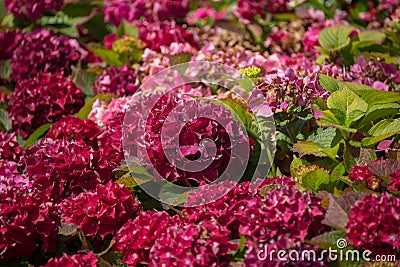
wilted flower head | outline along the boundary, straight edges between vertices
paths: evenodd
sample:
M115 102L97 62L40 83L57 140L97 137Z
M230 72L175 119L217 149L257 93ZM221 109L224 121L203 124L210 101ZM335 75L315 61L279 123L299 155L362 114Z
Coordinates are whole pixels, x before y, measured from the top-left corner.
M9 134L9 133L2 131L0 133L0 159L11 161L18 162L20 158L24 153L24 149L20 146L16 138L16 134L14 133Z
M379 253L400 252L400 232L397 230L400 229L400 198L397 196L393 196L386 193L379 196L375 194L369 194L354 204L348 217L348 222L346 226L347 239L357 248L368 249L375 253Z
M87 145L97 148L97 138L100 133L98 126L93 121L89 120L83 120L75 116L63 116L59 121L51 125L49 130L46 135L46 137L55 140L60 139L64 139L69 141L73 141L80 142Z
M38 29L30 33L26 34L22 42L14 52L11 62L12 73L11 75L15 80L20 80L33 77L37 74L45 72L60 72L69 73L71 69L71 66L76 64L80 61L85 61L89 53L80 46L77 40L69 38L65 36L59 36L54 32L43 29Z
M64 252L62 256L63 257L55 258L51 258L44 267L57 267L61 266L66 267L90 267L97 266L98 260L96 256L93 252L89 252L88 254L79 254L69 255Z
M68 78L66 78L61 74L44 73L46 74L40 74L36 77L18 82L13 93L12 98L8 107L9 117L12 121L12 130L20 133L23 138L27 138L31 134L41 125L57 121L61 116L76 113L84 104L84 93Z
M105 20L117 26L124 20L131 22L137 21L143 18L147 21L168 20L172 18L176 20L184 17L190 9L188 0L176 1L164 0L158 1L150 0L152 1L144 0L106 0L104 6Z
M11 58L12 58L14 50L17 48L22 41L24 37L24 32L23 32L19 30L7 30L5 31L0 31L0 60L7 60Z
M48 196L42 192L25 188L16 187L12 187L0 192L0 264L12 259L30 257L34 251L38 249L47 252L54 252L56 248L56 239L60 222L55 205L50 202ZM41 244L40 248L37 244Z
M34 0L36 1L28 0L4 0L4 2L8 11L16 15L16 16L24 18L24 17L28 18L32 20L36 20L40 18L47 12L55 12L60 10L63 4L63 0Z
M63 202L63 218L66 223L70 223L78 225L85 235L89 237L99 236L103 239L107 236L115 234L122 226L125 223L130 219L134 219L138 214L142 207L140 202L136 202L132 196L132 192L123 186L110 181L105 185L98 185L95 190L84 192L76 196L68 198Z
M96 94L103 93L110 93L114 94L118 96L132 95L138 90L139 84L139 80L137 71L133 68L126 64L120 67L112 66L104 71L102 75L98 76L94 85L94 91Z
M107 173L101 166L106 164L102 162L98 151L94 151L92 147L74 141L45 139L27 150L23 159L19 162L25 166L25 173L34 180L34 186L52 197L54 201L58 201L73 194L78 194L85 190L94 190L98 184L103 183L111 179L110 175L106 175Z

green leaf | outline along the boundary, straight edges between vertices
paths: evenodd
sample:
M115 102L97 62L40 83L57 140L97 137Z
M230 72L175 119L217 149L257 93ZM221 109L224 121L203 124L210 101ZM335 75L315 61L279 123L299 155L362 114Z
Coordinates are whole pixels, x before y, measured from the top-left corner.
M310 165L306 160L298 158L294 154L293 159L290 165L290 172L292 177L295 177L296 175L295 169L296 169L302 166L308 166Z
M355 29L351 26L340 25L336 25L328 28L323 29L319 34L318 38L319 42L323 48L329 49L332 50L339 50L350 44L350 40L349 36L351 32Z
M123 65L123 63L120 59L120 55L116 52L112 50L107 49L99 45L90 45L89 47L91 51L97 55L109 64L112 65L119 67Z
M11 70L11 66L9 61L0 61L0 79L4 80L8 80L10 79L10 75L12 71Z
M299 156L302 157L305 155L313 155L321 157L326 155L323 153L322 153L324 149L319 145L315 143L307 141L302 141L293 145L293 150L298 153L299 153Z
M338 164L333 170L332 169L331 176L335 177L339 177L344 175L346 173L346 169L343 163Z
M229 98L219 100L228 108L229 108L232 114L236 118L243 124L246 129L251 129L253 120L249 112L243 105L236 101Z
M339 239L346 239L346 235L343 231L339 231L335 230L333 231L327 232L320 235L314 237L309 241L307 243L318 247L323 249L327 249L336 247L338 238Z
M85 118L86 120L88 116L92 109L92 106L96 100L98 100L103 101L107 103L111 102L112 98L113 98L117 97L115 95L106 93L107 94L100 94L96 95L88 100L85 104L80 110L79 112L74 115L84 120Z
M360 33L359 32L358 37L361 42L373 42L377 43L383 41L386 37L387 36L383 33L378 31L364 31Z
M169 58L171 65L172 66L179 64L186 63L190 61L193 56L193 54L188 52L183 52L178 54L172 55L167 55L168 59Z
M123 21L120 25L117 31L117 37L121 37L126 34L127 35L132 36L138 38L139 34L138 29L130 23L125 20L123 20Z
M335 117L339 119L343 124L340 126L350 127L353 122L359 119L367 112L368 108L368 104L360 97L352 91L345 85L343 88L331 94L327 101L328 108L329 108L335 113Z
M340 137L336 129L334 128L330 128L322 129L324 128L319 128L314 132L312 133L308 136L306 141L312 142L317 144L324 148L324 149L333 147L338 143L340 139L339 137Z
M72 66L72 80L76 85L79 88L83 91L86 96L92 97L93 95L93 84L96 80L97 76L97 74L89 71Z
M323 74L319 74L319 81L322 87L327 91L331 93L332 93L340 89L340 82L335 79L329 76Z
M7 11L6 7L3 0L0 0L0 24L6 16L8 12Z
M363 90L357 90L357 94L366 102L367 102L369 106L380 104L385 104L389 103L400 102L400 93L398 92L384 91L373 89L375 90L365 90L361 89Z
M112 33L112 27L108 24L105 23L103 14L99 14L92 17L86 22L82 25L82 26L87 29L92 37L99 42L103 40L105 36Z
M330 180L330 176L328 172L325 171L320 169L317 169L306 173L302 178L302 186L306 188L311 188L314 192L319 191L321 185L326 184L324 185L328 185Z
M396 134L400 134L400 131L397 132L385 134L380 135L372 137L365 137L361 142L361 146L364 147L369 147L374 145L380 142L381 141L386 139Z
M400 118L396 119L389 119L383 120L378 123L372 127L368 133L373 136L376 136L388 134L394 134L399 132L400 130Z
M62 11L66 14L71 17L82 17L89 16L94 8L101 7L102 5L102 1L79 1L77 2L69 3L65 5L62 9Z
M4 128L5 131L7 131L11 130L11 126L12 124L11 120L9 120L8 116L8 112L4 109L0 109L0 123L3 125L0 125L0 129Z
M46 124L45 124L36 129L28 138L25 143L24 147L25 149L29 147L41 137L48 131L51 125L50 123Z

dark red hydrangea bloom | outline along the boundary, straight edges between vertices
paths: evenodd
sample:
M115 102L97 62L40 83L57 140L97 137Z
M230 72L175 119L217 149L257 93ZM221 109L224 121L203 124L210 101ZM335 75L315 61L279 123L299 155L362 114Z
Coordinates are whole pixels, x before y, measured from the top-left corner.
M138 27L139 33L139 40L143 41L146 47L158 52L161 52L161 46L169 46L172 42L183 43L189 43L192 47L199 48L198 43L194 39L193 34L187 31L185 27L177 25L174 21L170 22L166 21L162 22L152 22L144 21L134 23L135 26Z
M396 172L391 175L390 176L390 183L391 183L388 188L388 190L395 191L400 191L400 170L397 170Z
M47 252L54 252L56 248L56 239L60 222L57 212L57 208L49 201L48 197L42 192L34 191L23 188L14 187L0 193L0 264L15 258L29 257L37 249ZM39 248L38 244L41 244Z
M124 118L124 114L120 114L115 117L111 119L107 123L102 129L100 134L97 139L98 139L98 146L100 155L104 160L102 161L108 164L102 167L112 170L120 165L121 161L124 159L122 143L122 125Z
M178 225L181 220L176 217L172 217L164 211L159 212L155 211L146 211L141 213L133 220L128 221L117 233L114 238L115 242L114 248L115 250L123 253L124 257L122 261L130 266L135 266L139 264L149 264L149 257L150 251L157 239L164 233L168 226L173 225Z
M5 160L19 162L20 158L24 154L24 150L19 144L16 138L16 134L14 133L9 134L9 133L2 131L0 133L0 159L4 159Z
M116 231L122 227L129 219L134 219L138 214L142 208L141 203L135 201L130 190L127 189L123 186L110 181L105 185L98 185L94 191L87 191L71 198L67 198L63 204L63 218L65 222L78 225L85 235L89 237L99 236L103 239L109 235L114 235Z
M75 65L80 61L85 61L88 54L88 52L80 46L77 40L69 38L65 36L59 36L54 32L43 29L39 29L27 34L26 34L23 41L15 51L11 60L12 78L19 80L30 78L35 76L39 73L48 72L63 72L67 74L70 73L71 65Z
M187 266L191 267L226 266L230 266L230 262L232 258L232 252L238 248L237 244L233 244L229 239L229 231L214 221L205 221L198 224L192 223L181 225L173 225L167 228L164 234L157 239L150 252L150 266Z
M32 181L27 177L23 175L20 175L17 169L18 167L16 162L3 160L0 159L0 192L5 192L11 188L15 187L16 188L31 188Z
M124 20L131 22L139 20L142 18L147 21L177 19L184 18L190 9L188 0L173 1L169 0L160 0L156 1L152 0L106 0L104 6L105 20L117 26Z
M238 0L236 4L233 9L234 15L240 19L244 23L248 24L252 20L258 15L260 18L265 19L267 12L274 13L279 13L287 11L288 7L288 1L282 0L259 0L255 1L249 0Z
M351 171L348 176L349 179L354 182L363 181L365 181L368 186L372 189L377 189L375 188L379 187L379 182L378 177L377 177L369 170L368 166L361 166L357 165L352 168Z
M81 142L94 148L97 148L97 138L100 133L100 130L96 123L92 121L87 119L83 120L75 116L63 116L60 120L52 125L46 135L46 137L54 140L61 139L65 139L71 141Z
M51 258L44 267L61 267L59 266L66 267L92 267L97 266L98 260L96 256L93 252L89 252L88 254L81 254L69 255L65 253L63 253L62 257L56 258Z
M55 12L60 10L63 4L63 0L9 0L5 0L4 2L8 11L16 15L16 16L24 18L25 17L34 20L40 19L46 12Z
M366 196L361 200L356 202L352 208L350 213L348 216L348 222L346 226L347 239L357 248L368 249L375 253L388 254L398 252L400 252L400 215L400 198L384 192L382 195L370 194Z
M85 190L94 190L98 184L104 183L111 179L110 175L99 167L103 164L100 160L99 152L94 150L90 146L72 141L62 140L57 140L45 139L27 150L25 156L21 159L20 163L26 166L25 173L34 180L34 186L47 194L50 194L54 201L58 201L73 194L78 194Z
M186 186L197 185L202 182L211 183L221 176L231 177L245 168L247 158L252 148L240 123L232 118L232 114L224 106L205 101L201 102L182 96L178 96L173 92L162 96L156 93L142 98L134 99L127 114L125 121L135 122L137 124L145 124L145 136L135 131L125 131L124 142L132 142L133 146L125 145L126 151L132 151L129 156L138 156L140 162L149 165L156 170L155 175L157 180L165 179ZM147 118L144 118L147 109L152 105L152 101L156 101ZM161 137L165 127L166 140L164 143ZM189 161L198 160L195 166ZM206 167L194 169L201 164ZM213 141L203 142L205 138ZM185 159L190 163L184 163ZM215 154L215 158L210 156ZM177 153L179 149L181 153Z
M83 93L69 78L65 78L62 74L55 74L48 73L41 74L34 78L25 80L18 82L13 93L12 98L8 107L9 116L12 121L12 129L20 134L23 138L27 138L31 134L41 125L54 122L61 118L61 116L78 112L85 102Z
M0 60L7 60L11 58L12 58L14 50L17 48L22 41L24 37L24 33L22 31L18 30L7 30L5 31L0 31Z
M120 96L132 95L138 90L139 84L138 71L126 64L119 68L115 66L112 66L104 71L102 75L98 76L96 81L94 84L94 91L96 94L103 93L111 93Z

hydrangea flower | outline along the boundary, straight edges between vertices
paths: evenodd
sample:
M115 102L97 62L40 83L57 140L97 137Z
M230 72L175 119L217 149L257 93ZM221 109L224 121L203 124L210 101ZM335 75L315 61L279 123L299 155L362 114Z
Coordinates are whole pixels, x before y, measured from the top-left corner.
M262 0L258 1L244 0L238 0L236 4L233 8L233 14L243 23L248 24L257 16L265 20L267 12L273 13L277 13L284 12L288 10L288 1L280 0Z
M12 58L14 50L17 48L22 41L24 37L24 32L23 32L19 30L7 30L5 31L0 31L0 60L7 60L11 58Z
M76 113L84 104L84 93L68 78L64 78L63 74L54 74L48 73L41 74L36 77L18 82L13 93L12 98L8 107L9 117L12 121L12 130L20 133L23 138L27 138L31 134L40 126L47 123L55 122L64 115Z
M20 175L17 169L18 167L16 162L3 160L1 158L0 163L0 192L5 192L11 188L31 188L32 186L32 181L27 177L23 175Z
M106 165L102 160L98 151L94 151L92 147L74 141L45 139L27 150L24 156L19 163L25 166L25 173L34 180L33 185L40 190L51 196L56 202L73 194L78 194L85 190L94 190L98 184L104 183L111 179L109 173L101 166Z
M75 116L63 116L58 122L52 124L46 135L46 137L54 140L63 139L70 141L74 141L83 143L97 149L97 138L100 133L99 127L92 121L87 119L83 120Z
M105 185L98 185L94 191L87 191L75 196L65 199L63 206L63 218L66 223L70 223L78 225L85 235L89 237L99 236L103 239L107 236L114 235L119 228L130 219L134 219L138 214L142 207L140 202L136 202L132 196L132 192L123 186L110 181Z
M66 267L90 267L97 266L98 260L96 256L93 252L90 252L86 254L79 254L69 255L64 252L62 256L58 258L52 258L48 261L44 267L57 267L61 266Z
M388 190L395 191L400 191L400 170L397 170L396 172L390 175L390 184L388 188Z
M109 93L114 94L118 96L124 96L133 94L138 90L139 84L138 74L136 70L125 63L122 67L113 66L103 71L102 75L98 76L93 86L94 91L96 94L103 93Z
M46 12L55 12L60 10L63 5L63 0L34 0L36 1L28 0L4 0L4 2L8 11L16 15L16 16L24 18L25 17L34 20L40 19Z
M368 186L372 189L376 189L380 186L380 182L378 177L373 174L369 169L368 166L363 166L355 165L351 170L351 171L348 176L349 179L354 182L363 181L365 181Z
M16 134L14 133L9 134L9 133L2 131L0 133L0 157L1 159L11 161L18 162L20 158L24 154L24 150L19 144L16 138Z
M106 0L104 6L105 20L117 26L124 20L131 22L137 21L144 17L145 21L168 20L172 18L176 20L184 17L188 13L190 9L188 0L176 1L164 0L158 1L150 0L152 1L140 0Z
M24 39L15 51L11 60L12 78L19 80L33 77L40 73L47 72L63 72L67 74L71 71L71 66L76 64L81 61L85 61L89 53L80 46L77 40L69 38L65 36L59 36L54 32L43 29L37 29L31 33L25 34Z
M125 96L127 97L113 98L109 104L99 100L96 100L93 105L91 111L88 116L88 120L89 119L93 121L99 125L99 127L103 127L107 124L114 118L118 117L120 115L124 115L126 110L128 109L129 105L132 100L132 96Z
M131 266L135 266L139 264L149 264L149 259L150 251L156 241L165 231L168 226L173 224L178 225L180 220L176 217L172 217L164 211L159 212L151 210L139 213L137 217L133 220L128 221L117 233L114 238L115 242L114 249L117 251L122 252L124 256L122 262L128 264Z
M27 257L31 256L34 251L38 249L47 252L54 252L56 248L56 239L60 220L57 214L57 207L49 201L48 197L45 193L25 188L12 187L0 192L0 263L4 263L13 259Z
M389 195L388 193L384 193L379 196L375 194L369 194L354 204L348 217L348 222L346 226L346 235L351 244L357 248L369 249L374 253L386 253L384 254L399 252L400 250L400 234L398 230L400 227L400 197Z

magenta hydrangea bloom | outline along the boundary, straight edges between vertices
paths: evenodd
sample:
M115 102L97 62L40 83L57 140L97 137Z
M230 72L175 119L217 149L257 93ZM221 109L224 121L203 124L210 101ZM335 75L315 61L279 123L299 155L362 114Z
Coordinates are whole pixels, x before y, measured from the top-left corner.
M59 121L51 125L49 130L46 135L46 137L55 140L60 139L64 139L70 141L74 141L83 143L88 145L94 148L97 148L97 138L100 133L100 130L96 123L92 121L87 119L83 120L75 116L63 116Z
M27 257L31 256L34 251L38 249L47 252L54 252L56 248L56 239L60 222L57 212L57 207L49 201L48 196L43 192L33 191L26 188L13 187L0 192L0 264L13 259ZM37 244L41 244L40 248Z
M43 29L38 29L30 33L26 34L23 40L17 49L15 49L11 62L12 73L11 77L17 80L20 80L36 76L36 74L46 72L63 72L68 74L71 70L71 66L76 64L81 61L85 61L88 54L88 52L80 46L77 40L69 38L65 36L59 36L54 32Z
M390 184L388 188L388 190L395 191L400 191L400 170L397 170L396 172L390 175Z
M105 20L117 26L124 20L131 22L137 21L143 18L147 21L167 20L172 19L179 20L180 18L184 18L190 9L188 0L175 1L165 0L153 1L155 0L106 0L104 7Z
M361 166L357 165L352 168L350 173L348 174L348 178L352 181L354 182L365 181L368 186L372 189L375 189L380 186L378 177L377 177L369 170L368 166Z
M9 133L2 131L0 133L0 158L4 160L13 161L18 162L20 158L24 154L24 150L19 144L16 138L16 134L14 133L9 134Z
M155 51L160 52L162 46L168 46L173 43L186 43L190 44L193 48L198 48L198 43L196 42L192 33L188 32L184 26L177 25L175 21L170 22L166 21L162 22L152 22L144 21L134 23L135 26L138 27L139 33L139 39L144 42L145 46Z
M191 267L226 266L230 266L230 262L232 258L232 252L238 248L238 245L230 241L228 236L230 231L223 227L215 221L205 221L198 224L192 223L188 223L181 225L171 225L166 229L164 234L157 238L153 246L150 251L150 265L155 266L161 265L168 266L187 266Z
M31 188L32 186L32 181L27 177L23 175L20 175L17 168L18 168L17 163L12 161L8 161L0 159L0 192L5 192L11 188Z
M46 12L55 12L60 10L63 5L63 0L33 0L35 1L29 0L4 0L4 2L8 11L16 15L16 16L24 18L25 17L34 20L40 19Z
M137 217L133 220L128 221L117 233L114 238L115 242L114 249L117 251L122 252L124 256L122 262L127 264L130 266L135 266L139 264L149 264L149 259L150 251L156 241L165 231L168 226L173 225L178 225L181 220L176 217L172 217L164 211L159 212L151 210L139 213Z
M142 208L141 203L135 201L130 190L126 189L124 186L110 181L105 185L98 185L95 190L84 192L76 196L66 199L63 204L63 218L66 223L70 223L78 225L85 235L89 237L99 236L103 239L107 236L114 235L116 231L120 229L129 219L134 219L138 214Z
M109 104L102 101L96 100L92 107L92 109L87 118L93 121L99 125L99 127L103 127L109 123L110 121L114 119L120 115L124 115L126 110L128 109L129 105L132 100L132 96L125 96L127 97L113 98Z
M63 257L55 258L51 258L44 267L61 267L59 266L68 267L92 267L97 266L98 262L98 260L96 256L93 252L90 252L86 254L79 254L69 255L64 252L62 256Z
M25 173L34 180L34 186L52 197L54 201L58 201L73 194L78 194L85 190L94 190L98 184L104 183L111 179L110 173L105 171L102 166L107 164L102 161L99 151L94 151L92 147L74 141L45 139L27 150L24 156L19 163L25 166Z
M12 129L18 133L25 139L36 129L43 124L55 122L63 115L72 114L78 112L85 102L83 93L69 78L65 78L62 74L55 74L48 73L41 74L36 77L18 82L13 93L12 98L8 107L9 117L12 121Z
M137 156L139 161L152 167L156 170L155 174L157 180L164 179L186 186L196 185L201 182L211 182L228 173L232 176L245 167L246 161L245 157L249 155L252 149L251 142L247 137L247 133L243 132L240 122L234 120L230 111L223 106L206 101L200 102L189 97L181 96L175 92L170 92L164 95L156 93L146 97L134 99L131 104L126 121L144 124L146 135L142 135L136 131L136 127L131 131L126 131L127 136L124 141L133 143L133 146L126 145L127 151L134 151L128 156ZM206 167L193 171L193 165L187 164L182 168L180 164L185 160L200 160L196 164L202 164ZM164 127L168 133L166 137L168 145L162 142L161 134ZM201 142L205 139L210 139L215 145L216 152L211 151L215 146L206 144L210 142ZM143 118L150 104L152 108L147 118ZM216 154L210 163L210 155ZM176 154L177 149L181 151L180 155ZM188 122L182 126L182 121ZM152 101L156 101L152 107Z
M104 71L102 75L98 76L94 84L93 89L96 94L103 93L111 93L120 96L131 95L135 93L138 89L140 83L137 71L126 64L121 67L112 66Z
M375 194L369 194L354 204L348 217L348 221L346 228L347 239L357 248L368 249L375 253L389 253L400 252L400 216L400 197L389 195L388 193L384 193L379 196Z
M17 48L22 41L24 37L24 32L23 32L19 30L7 30L5 31L0 31L0 60L7 60L11 58L12 58L14 50Z
M234 15L239 18L242 23L249 24L257 15L264 20L268 12L273 13L277 13L284 12L288 10L288 1L282 0L260 0L256 1L246 0L238 0L236 4L233 9Z

